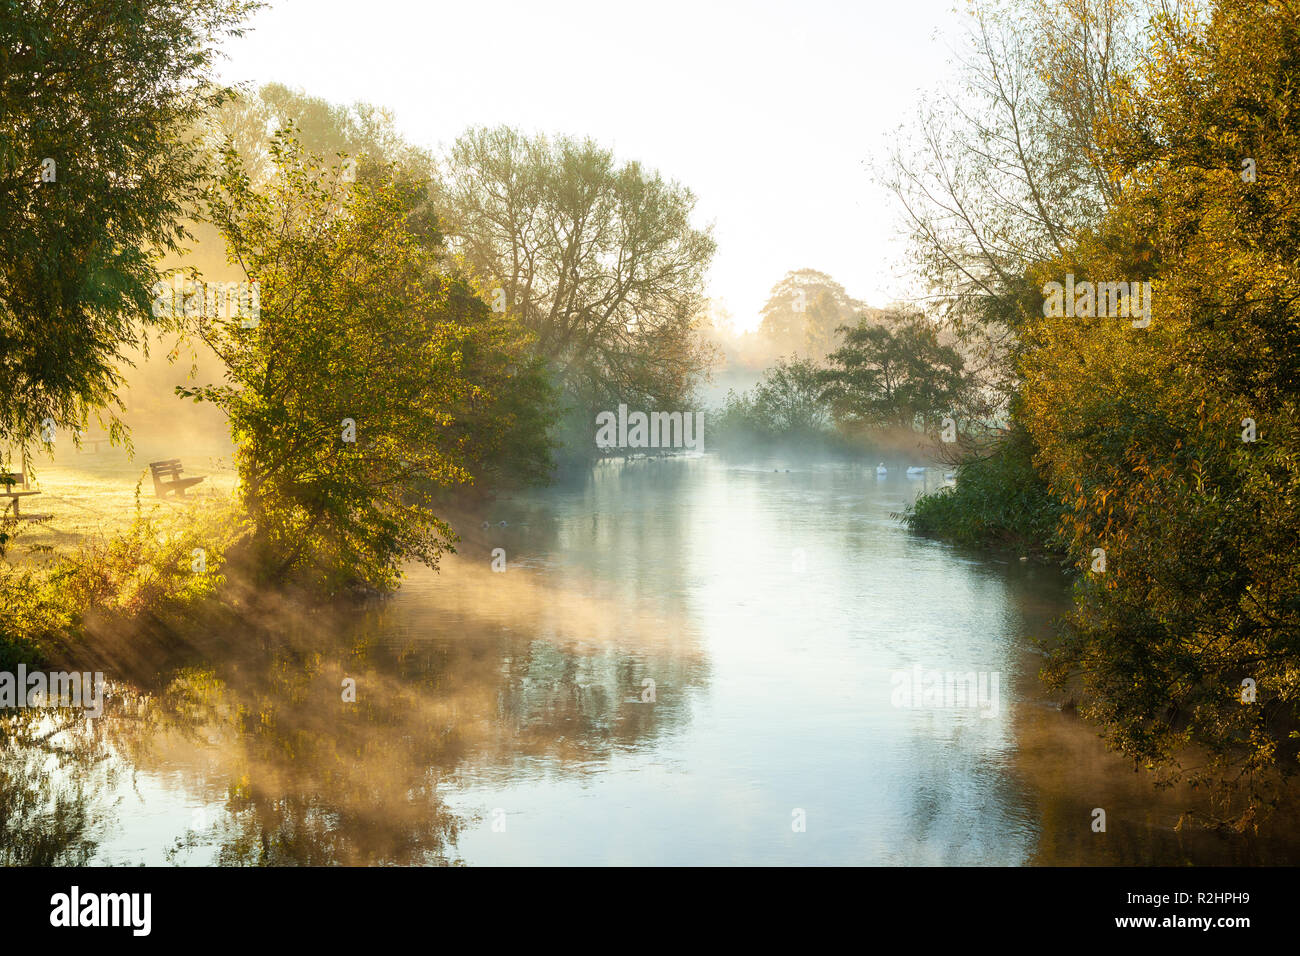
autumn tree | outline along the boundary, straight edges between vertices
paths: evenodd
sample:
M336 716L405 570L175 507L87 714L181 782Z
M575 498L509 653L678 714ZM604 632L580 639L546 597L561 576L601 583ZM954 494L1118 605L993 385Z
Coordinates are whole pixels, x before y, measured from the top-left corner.
M1280 802L1297 767L1300 688L1294 667L1300 647L1300 563L1293 543L1300 520L1300 215L1300 111L1294 79L1300 66L1300 24L1291 6L1252 0L1223 0L1202 20L1166 13L1157 18L1145 64L1121 85L1115 119L1104 131L1109 174L1120 194L1100 226L1035 272L1035 283L1074 273L1078 279L1150 281L1155 292L1150 326L1111 316L1057 318L1026 312L1025 417L1053 492L1066 506L1061 528L1082 575L1065 639L1053 652L1051 676L1062 687L1077 683L1111 743L1145 767L1207 787L1220 799L1220 818L1243 826Z
M880 179L897 197L928 298L926 308L958 337L962 358L987 401L981 421L962 421L961 442L946 447L958 468L956 489L941 491L932 508L923 497L916 506L929 517L913 526L970 543L976 535L990 542L1024 541L1026 547L1058 547L1056 534L1028 540L1053 524L1060 510L1035 459L1036 449L1020 414L1025 317L1042 307L1035 271L1045 261L1062 260L1120 198L1126 183L1112 178L1114 144L1102 135L1123 113L1121 85L1147 54L1142 43L1149 5L1137 0L981 0L972 6L971 28L959 50L955 83L922 102L915 124L903 132Z
M1001 393L1004 409L1016 387L1017 327L1035 292L1027 272L1037 263L1062 255L1082 233L1099 222L1122 188L1110 179L1100 130L1117 116L1115 85L1141 58L1142 8L1127 0L986 0L972 7L972 27L959 50L955 84L923 102L915 124L902 135L880 179L896 195L923 280L929 285L933 310L964 339L970 363L985 384Z

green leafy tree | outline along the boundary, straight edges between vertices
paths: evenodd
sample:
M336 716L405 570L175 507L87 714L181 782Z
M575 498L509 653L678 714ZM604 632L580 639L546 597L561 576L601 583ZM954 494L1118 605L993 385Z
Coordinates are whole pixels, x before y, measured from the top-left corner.
M975 386L956 347L941 343L936 325L920 315L902 315L892 325L869 325L865 322L842 328L843 344L828 357L828 367L823 376L826 396L838 427L854 435L878 427L933 428L943 416L961 415L976 402Z
M544 361L531 350L532 338L513 316L477 306L465 308L458 319L464 330L459 352L464 375L476 387L465 391L448 409L452 419L446 433L464 455L465 468L473 479L472 485L459 484L453 487L459 497L490 495L505 487L543 483L551 477L555 444L551 431L558 418L558 396Z
M809 359L796 360L778 360L754 389L753 401L755 413L769 431L785 435L813 435L825 431L829 424L828 409L823 397L824 386L822 369Z
M509 355L512 346L497 335L486 307L467 280L441 272L440 238L420 212L426 205L425 191L385 166L362 166L354 183L340 181L341 169L305 155L290 133L282 132L271 143L275 173L264 190L253 188L234 149L226 151L224 175L211 198L212 216L229 241L231 257L260 288L260 314L252 324L247 317L205 317L199 332L226 367L226 384L179 390L184 394L216 402L227 413L236 442L241 496L251 520L259 565L274 578L299 577L330 590L354 586L391 588L403 559L414 558L433 566L456 539L449 526L431 511L431 490L473 480L469 468L477 440L455 416L485 416L494 382L470 382L469 375Z
M177 250L184 237L181 221L198 197L206 155L188 131L224 95L210 75L216 48L224 38L241 33L239 25L255 4L236 0L86 0L77 4L2 0L0 7L0 395L0 438L27 450L47 418L59 427L81 425L96 408L115 406L122 379L116 367L122 355L145 342L145 330L171 321L151 315L149 305L159 255ZM125 434L116 420L113 434Z

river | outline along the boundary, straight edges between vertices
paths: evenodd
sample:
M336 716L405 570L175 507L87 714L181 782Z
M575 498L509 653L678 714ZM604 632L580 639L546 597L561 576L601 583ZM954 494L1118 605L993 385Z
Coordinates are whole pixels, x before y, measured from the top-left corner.
M457 527L464 539L438 572L413 567L395 597L347 616L268 621L278 640L251 648L240 640L148 688L117 686L109 717L60 724L41 713L10 729L0 766L0 842L8 862L135 864L830 864L958 865L1283 863L1295 858L1295 835L1226 835L1175 824L1195 798L1179 789L1158 791L1039 684L1036 643L1068 605L1068 584L1057 568L965 551L909 534L893 516L935 477L877 476L873 467L776 459L744 464L685 457L604 464L580 480L502 499ZM899 699L931 671L978 675L983 692L971 700ZM1105 810L1106 830L1093 829L1096 809Z

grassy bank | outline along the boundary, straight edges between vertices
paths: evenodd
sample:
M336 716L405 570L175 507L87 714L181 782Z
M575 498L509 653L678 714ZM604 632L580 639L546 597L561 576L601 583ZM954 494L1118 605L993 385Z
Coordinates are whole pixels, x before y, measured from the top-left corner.
M179 622L198 605L213 598L224 582L225 556L241 533L232 499L234 475L196 456L194 472L207 478L187 499L155 498L147 467L113 448L101 454L47 465L35 472L42 495L24 500L25 510L52 515L45 522L3 522L6 537L0 569L0 669L12 669L18 662L43 666L81 653L89 630L104 632L132 621Z

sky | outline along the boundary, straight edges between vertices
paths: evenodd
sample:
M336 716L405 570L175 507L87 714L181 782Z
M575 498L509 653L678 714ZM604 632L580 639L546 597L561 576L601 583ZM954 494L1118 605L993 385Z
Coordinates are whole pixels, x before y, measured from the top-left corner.
M477 0L452 4L414 0L274 0L254 17L248 35L228 42L220 72L228 83L280 82L334 102L366 101L391 108L408 140L437 151L471 125L511 124L527 131L587 136L688 186L697 195L696 226L712 224L718 249L708 276L708 295L723 302L740 328L754 328L769 291L787 271L808 267L826 272L870 305L880 306L918 292L908 268L896 204L872 177L900 124L912 122L920 94L941 84L964 16L951 0L786 0L780 3L661 0L654 4L582 0Z

